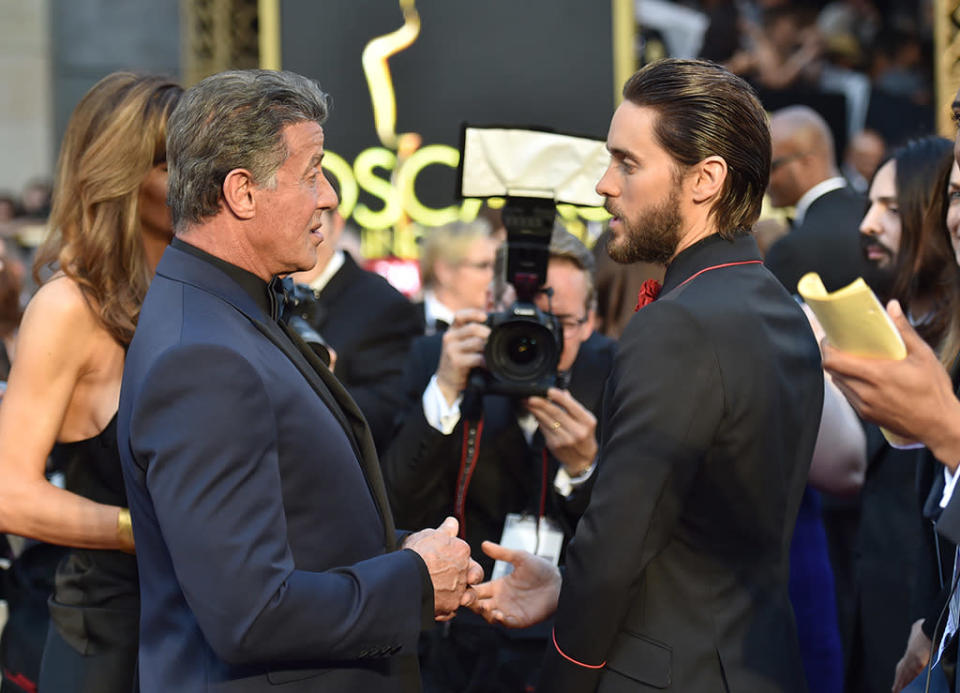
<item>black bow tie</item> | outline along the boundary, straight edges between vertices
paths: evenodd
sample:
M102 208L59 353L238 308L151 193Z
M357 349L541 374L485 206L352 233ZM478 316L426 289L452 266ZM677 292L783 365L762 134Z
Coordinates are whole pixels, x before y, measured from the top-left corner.
M280 278L274 277L269 284L269 295L271 299L271 317L278 322L291 337L295 344L299 341L314 352L327 366L330 362L330 355L326 342L303 313L300 309L301 300L297 297L301 294L291 277ZM309 288L305 286L299 287L309 292Z
M284 316L285 310L289 302L288 290L292 288L293 280L288 277L283 279L274 276L268 284L268 296L270 304L270 316L273 320L278 321Z

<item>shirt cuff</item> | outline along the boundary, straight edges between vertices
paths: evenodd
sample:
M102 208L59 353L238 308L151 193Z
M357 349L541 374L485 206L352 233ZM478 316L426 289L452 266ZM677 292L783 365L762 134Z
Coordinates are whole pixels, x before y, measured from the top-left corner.
M940 504L940 508L946 508L952 496L959 474L951 473L948 468L944 467L943 470L945 485Z
M448 404L437 383L437 376L433 375L422 396L422 403L425 419L431 427L445 435L450 435L453 431L461 418L460 406L462 399L462 395L458 396L452 404Z
M558 470L554 480L554 488L558 494L565 498L569 496L573 491L589 479L592 475L596 467L595 461L582 473L574 478L569 475L564 467L561 465Z

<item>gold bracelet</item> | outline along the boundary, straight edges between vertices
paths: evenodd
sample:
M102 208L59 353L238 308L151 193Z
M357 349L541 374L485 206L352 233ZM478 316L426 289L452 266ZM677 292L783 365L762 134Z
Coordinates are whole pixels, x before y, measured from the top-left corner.
M123 550L132 553L135 545L130 511L126 508L120 508L117 519L117 535L123 547Z

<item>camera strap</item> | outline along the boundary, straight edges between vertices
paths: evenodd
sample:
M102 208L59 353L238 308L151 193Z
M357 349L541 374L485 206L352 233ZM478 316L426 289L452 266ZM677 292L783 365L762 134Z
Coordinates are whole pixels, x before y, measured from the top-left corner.
M457 482L454 511L459 524L459 537L464 540L466 535L465 504L466 495L472 476L475 470L483 428L483 416L476 420L466 420L463 429L463 437L460 467Z
M454 512L459 524L459 537L465 540L466 532L465 503L467 494L477 462L483 428L483 416L476 420L468 420L464 422L460 465L456 487ZM548 481L548 474L549 464L546 446L541 446L539 451L541 460L540 496L536 521L538 527L545 515Z

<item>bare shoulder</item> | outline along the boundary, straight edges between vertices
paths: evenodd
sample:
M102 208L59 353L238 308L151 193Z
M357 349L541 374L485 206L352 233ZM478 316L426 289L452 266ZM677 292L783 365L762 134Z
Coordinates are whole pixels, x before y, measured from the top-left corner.
M24 316L25 326L41 320L56 331L60 328L70 329L76 335L77 330L85 331L99 327L99 322L94 312L95 306L84 294L78 283L71 278L64 275L57 275L39 288L30 301Z
M37 291L28 305L23 317L18 336L18 353L22 355L26 351L38 350L56 361L83 364L95 354L103 352L113 340L95 314L96 305L88 301L80 287L73 279L61 275L50 280Z

